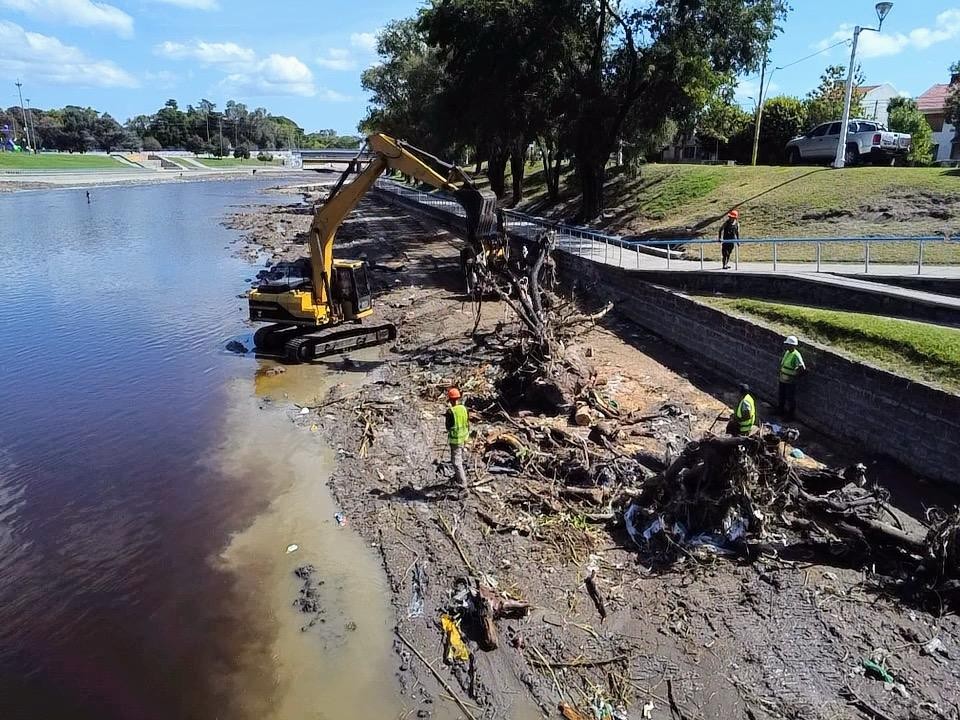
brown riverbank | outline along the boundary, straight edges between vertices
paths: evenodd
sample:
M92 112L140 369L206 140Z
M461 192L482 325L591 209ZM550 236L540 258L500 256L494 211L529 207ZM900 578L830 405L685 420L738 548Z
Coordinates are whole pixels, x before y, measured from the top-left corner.
M443 437L443 390L456 381L470 397L485 392L501 361L494 330L511 320L496 302L484 305L480 326L492 343L478 346L469 336L476 308L461 297L457 261L460 239L368 198L342 228L337 253L346 258L365 253L372 262L378 312L401 330L397 347L319 364L352 382L315 401L300 423L318 429L338 454L330 484L350 524L378 549L389 581L396 622L397 671L415 710L438 717L555 717L561 700L585 712L598 697L633 718L869 718L842 694L847 686L868 704L896 718L958 718L960 626L955 616L899 603L871 589L868 570L838 557L836 562L802 562L766 557L752 563L716 559L683 561L664 574L643 565L624 533L587 522L588 509L576 502L551 506L530 483L489 469L481 459L486 439L543 419L484 415L470 449L471 491L461 498L449 484ZM636 438L635 451L662 457L666 444L701 435L732 400L731 389L704 375L653 337L615 319L578 339L599 377L624 411L654 416L668 402L679 409L650 424L648 436ZM438 616L450 605L457 578L470 576L533 608L527 619L498 621L500 648L485 653L471 642L472 662L443 666ZM276 261L302 255L310 207L295 200L229 221L249 235L244 252L268 251ZM813 439L805 450L837 464L853 461L852 451ZM896 680L889 686L864 674L863 659L879 658ZM602 620L583 582L592 569L608 615ZM922 651L933 636L942 640L948 656ZM445 688L400 636L433 665ZM449 700L451 691L465 704L466 712Z

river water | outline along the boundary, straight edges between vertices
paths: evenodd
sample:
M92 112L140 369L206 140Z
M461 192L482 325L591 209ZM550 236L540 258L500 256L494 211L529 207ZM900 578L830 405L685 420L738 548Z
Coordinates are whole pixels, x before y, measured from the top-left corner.
M0 194L0 295L4 302L0 350L0 718L95 720L395 717L402 711L391 648L388 590L375 556L349 528L338 528L325 479L331 459L314 435L294 426L283 400L282 375L265 396L256 378L260 361L223 352L224 341L245 330L242 294L256 269L233 256L228 246L235 235L218 224L229 206L264 201L264 182L230 181L91 189L89 205L82 189ZM300 585L292 570L313 563L322 584L323 622L301 633L307 619L291 606ZM288 374L320 395L332 381L319 366Z

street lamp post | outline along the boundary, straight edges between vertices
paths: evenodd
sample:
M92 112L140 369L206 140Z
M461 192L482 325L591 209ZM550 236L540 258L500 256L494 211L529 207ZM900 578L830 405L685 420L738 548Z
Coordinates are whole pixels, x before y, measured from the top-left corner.
M859 36L861 32L866 31L880 32L885 18L893 7L893 2L878 2L875 7L879 20L878 28L868 28L856 26L854 31L848 75L846 83L844 108L835 158L833 166L838 169L845 167L846 141L850 116L855 68Z

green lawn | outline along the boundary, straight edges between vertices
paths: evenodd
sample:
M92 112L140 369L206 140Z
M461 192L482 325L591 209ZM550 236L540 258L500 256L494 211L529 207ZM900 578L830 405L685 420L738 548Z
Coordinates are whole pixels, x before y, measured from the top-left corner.
M960 330L911 321L752 300L708 297L700 299L734 314L760 319L785 334L793 334L834 347L886 369L908 377L938 384L954 391L960 391Z
M126 166L110 156L104 155L92 154L46 153L35 154L23 152L18 153L8 152L0 152L0 170L71 170L122 169Z
M199 157L195 159L202 164L211 168L224 168L245 167L254 168L281 164L280 160L275 160L268 162L258 161L254 155L249 159L243 159L230 157L218 158L209 158Z
M938 235L943 232L960 235L960 170L933 168L854 167L839 171L818 167L758 167L651 164L643 166L638 177L628 177L617 169L610 169L606 191L607 213L595 224L613 232L635 234L669 230L675 237L696 234L714 237L726 213L735 206L741 213L742 236L753 238L784 237L889 236ZM576 184L571 171L565 175L559 204L546 201L542 179L535 175L526 182L526 194L520 209L570 218L578 209ZM877 246L872 259L876 262L916 262L916 247ZM924 259L930 262L960 262L960 245L940 251L932 247ZM773 253L768 248L743 246L740 253L743 260L768 259ZM862 246L840 247L834 261L862 259ZM813 255L809 248L785 249L784 259L811 259Z

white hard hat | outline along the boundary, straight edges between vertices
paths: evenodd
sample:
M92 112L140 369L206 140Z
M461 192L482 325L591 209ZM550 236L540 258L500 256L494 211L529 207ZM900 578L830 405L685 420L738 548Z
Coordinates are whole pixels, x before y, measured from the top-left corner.
M784 342L785 345L794 346L798 346L798 337L791 335L787 336Z

